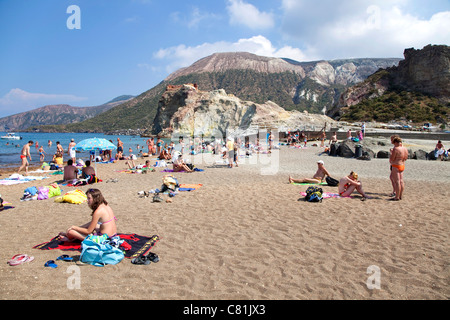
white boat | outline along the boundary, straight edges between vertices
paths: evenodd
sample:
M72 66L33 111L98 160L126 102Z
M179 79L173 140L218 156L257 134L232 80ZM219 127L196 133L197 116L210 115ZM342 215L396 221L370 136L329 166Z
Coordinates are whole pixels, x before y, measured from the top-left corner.
M20 136L16 136L15 133L7 133L7 135L3 136L1 136L1 139L15 140L19 140L23 138Z

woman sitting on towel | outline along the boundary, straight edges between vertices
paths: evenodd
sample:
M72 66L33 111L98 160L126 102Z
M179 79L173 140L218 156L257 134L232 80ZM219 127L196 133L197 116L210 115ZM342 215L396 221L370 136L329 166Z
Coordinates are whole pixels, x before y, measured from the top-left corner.
M362 184L358 179L358 175L357 173L352 171L349 175L344 177L340 179L338 187L340 197L349 197L353 192L355 190L363 196L362 200L369 199L371 199L365 193L362 188Z
M114 237L117 233L116 218L113 211L104 198L100 190L96 189L89 189L86 193L88 206L92 209L92 218L90 222L80 226L71 226L65 233L61 232L59 235L59 240L66 241L83 240L90 234L92 234L100 236L105 234L109 237Z
M173 160L173 171L175 172L184 171L189 172L193 172L193 170L187 166L187 165L182 158L182 154L178 154L178 156L177 158Z

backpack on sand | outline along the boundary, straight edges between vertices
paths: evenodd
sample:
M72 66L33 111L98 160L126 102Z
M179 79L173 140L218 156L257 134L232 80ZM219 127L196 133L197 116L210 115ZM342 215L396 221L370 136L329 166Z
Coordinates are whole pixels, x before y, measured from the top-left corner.
M322 196L322 192L323 194L322 188L317 187L313 186L310 186L306 191L306 193L305 200L309 202L322 202L323 197Z

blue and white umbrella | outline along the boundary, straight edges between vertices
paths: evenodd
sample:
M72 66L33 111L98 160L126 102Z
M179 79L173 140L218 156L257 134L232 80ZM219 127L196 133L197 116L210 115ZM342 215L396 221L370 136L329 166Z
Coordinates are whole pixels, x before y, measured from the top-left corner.
M75 149L77 151L88 151L107 150L114 150L117 148L114 144L107 140L102 138L91 138L83 140L76 144Z
M78 151L94 151L96 156L97 152L97 151L104 150L114 150L118 148L114 145L114 144L107 140L102 138L90 138L81 141L75 145L75 150ZM95 164L95 171L97 175L96 164L95 162Z

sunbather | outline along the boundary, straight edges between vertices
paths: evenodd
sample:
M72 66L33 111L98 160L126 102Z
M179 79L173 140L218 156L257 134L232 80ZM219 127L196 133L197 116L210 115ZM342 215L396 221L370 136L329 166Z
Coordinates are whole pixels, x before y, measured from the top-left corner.
M324 162L322 160L318 160L320 161L317 161L318 169L314 175L313 178L307 178L295 179L290 176L289 177L289 183L305 183L318 184L322 183L326 176L330 176L329 172L328 172L324 166Z
M179 154L177 160L176 158L173 162L173 171L175 172L184 171L189 172L193 172L193 170L189 168L189 167L184 161L182 158L182 154Z
M86 192L88 205L92 210L91 221L81 226L72 226L65 232L61 232L59 235L59 239L63 241L83 240L90 234L99 235L107 234L110 238L117 234L116 218L113 211L104 198L100 190L96 189L90 189Z

